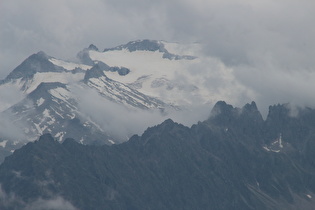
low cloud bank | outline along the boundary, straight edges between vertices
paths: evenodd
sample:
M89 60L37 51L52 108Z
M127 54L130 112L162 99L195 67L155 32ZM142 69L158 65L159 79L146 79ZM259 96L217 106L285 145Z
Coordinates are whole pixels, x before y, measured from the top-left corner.
M170 108L164 111L158 110L143 110L118 104L107 99L98 94L94 89L82 89L77 87L75 88L72 87L72 91L76 92L79 91L80 93L78 101L79 111L84 118L90 118L99 125L100 125L103 130L111 135L123 140L128 140L132 135L137 134L141 135L148 127L158 124L169 118L174 120L187 126L190 126L199 121L205 120L209 116L212 106L208 104L207 105L193 106L186 109L178 110L172 109Z
M0 113L0 139L5 139L19 141L25 141L26 137L25 133L23 132L23 128L25 128L26 127L22 125L25 123L16 120L13 116L14 116L12 112L8 111L6 112Z
M0 184L0 207L7 209L11 209L32 210L44 210L42 209L49 210L62 210L60 209L69 210L78 210L68 201L59 196L54 197L56 198L48 199L44 199L40 198L32 202L27 203L13 193L7 194L2 188Z

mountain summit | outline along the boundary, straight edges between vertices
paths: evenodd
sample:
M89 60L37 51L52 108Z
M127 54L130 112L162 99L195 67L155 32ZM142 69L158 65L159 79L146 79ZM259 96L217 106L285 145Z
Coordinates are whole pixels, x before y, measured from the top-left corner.
M14 80L14 79L25 78L23 79L29 78L33 76L38 72L62 72L64 69L61 67L56 66L48 60L52 58L43 52L41 51L37 53L30 56L17 67L6 77L5 81Z

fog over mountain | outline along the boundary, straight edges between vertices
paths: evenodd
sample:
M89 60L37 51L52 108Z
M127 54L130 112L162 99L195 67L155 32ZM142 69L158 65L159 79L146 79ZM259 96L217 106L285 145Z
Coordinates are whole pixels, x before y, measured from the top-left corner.
M224 67L230 69L236 80L254 93L252 100L256 101L265 116L267 112L267 105L272 104L290 102L314 107L314 95L311 91L315 89L314 57L315 53L315 31L313 26L315 19L315 2L307 0L296 1L292 0L268 1L226 0L222 1L188 0L183 1L175 0L168 1L162 0L152 2L137 0L132 1L116 0L99 0L85 1L79 0L35 1L5 0L0 2L0 77L4 78L9 72L31 54L42 50L50 55L65 59L74 59L76 53L86 46L92 43L101 48L117 46L122 43L143 38L190 43L199 42L203 47L202 52L213 58L212 63L216 59L223 63ZM208 68L198 70L207 72Z

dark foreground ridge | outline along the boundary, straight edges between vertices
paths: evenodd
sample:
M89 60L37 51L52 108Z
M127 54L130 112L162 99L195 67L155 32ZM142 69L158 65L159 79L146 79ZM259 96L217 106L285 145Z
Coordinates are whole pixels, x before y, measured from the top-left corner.
M22 209L46 201L61 201L70 209L220 209L315 209L315 110L306 108L301 110L293 117L287 105L270 106L268 118L263 120L254 102L241 108L235 108L223 102L218 102L213 109L208 120L197 124L189 128L169 120L146 130L142 136L133 136L129 141L119 145L106 146L87 146L76 143L73 139L67 139L61 144L53 139L49 134L44 135L37 141L26 145L7 158L0 167L0 181L3 191L0 197L0 209Z

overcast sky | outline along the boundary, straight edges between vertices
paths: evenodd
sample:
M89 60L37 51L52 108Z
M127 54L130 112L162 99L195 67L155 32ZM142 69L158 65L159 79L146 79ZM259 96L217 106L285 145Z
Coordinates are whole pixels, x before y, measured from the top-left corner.
M4 77L27 57L32 54L41 50L54 57L66 59L73 59L77 52L93 43L101 49L111 47L131 41L144 38L180 42L184 43L199 42L203 44L205 54L218 58L227 66L233 69L236 79L255 92L255 99L262 107L268 104L290 102L301 103L311 106L315 106L315 0L158 0L154 1L144 0L47 0L0 0L0 79Z

